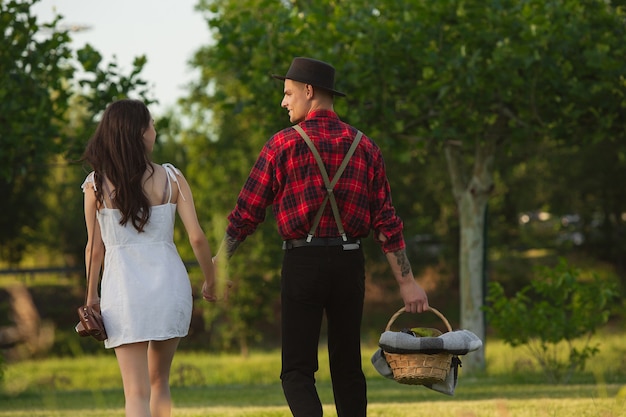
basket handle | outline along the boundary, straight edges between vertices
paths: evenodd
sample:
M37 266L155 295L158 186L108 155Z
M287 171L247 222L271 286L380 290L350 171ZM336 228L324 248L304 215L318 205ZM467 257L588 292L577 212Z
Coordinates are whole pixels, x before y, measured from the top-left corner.
M436 315L442 320L449 332L453 331L449 322L442 313L441 313L436 309L433 307L429 306L428 311L432 312ZM387 325L385 329L385 331L389 331L393 323L401 314L406 312L404 307L402 307L392 316Z

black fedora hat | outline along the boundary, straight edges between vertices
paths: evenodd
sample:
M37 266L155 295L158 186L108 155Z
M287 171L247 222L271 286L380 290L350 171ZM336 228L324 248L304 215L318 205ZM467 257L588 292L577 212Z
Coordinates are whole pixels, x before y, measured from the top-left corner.
M345 96L344 93L334 90L334 82L335 68L331 65L325 62L305 57L295 57L286 75L282 76L273 74L271 77L282 80L289 79L311 85L328 91L337 96Z

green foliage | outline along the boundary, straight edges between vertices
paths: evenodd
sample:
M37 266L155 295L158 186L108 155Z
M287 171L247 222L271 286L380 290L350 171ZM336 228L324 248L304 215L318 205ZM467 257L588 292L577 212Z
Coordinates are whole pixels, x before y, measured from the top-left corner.
M200 217L210 222L210 231L229 212L259 150L272 133L288 125L287 117L279 108L283 85L268 76L273 73L285 73L293 56L311 56L331 62L338 68L336 88L348 94L334 103L340 118L359 127L383 148L394 193L394 203L405 222L407 235L430 233L445 237L449 248L457 248L457 211L440 146L450 139L463 144L462 162L466 177L485 172L496 177L497 193L492 225L505 229L492 244L515 243L518 212L539 207L549 194L562 211L581 206L589 195L597 196L590 210L606 212L618 223L625 203L615 196L623 195L619 181L599 181L594 169L569 169L572 157L585 158L585 152L578 152L590 143L610 142L613 156L625 153L623 127L617 122L624 114L626 95L623 60L626 55L624 9L600 0L508 0L495 2L443 0L435 2L417 1L412 2L357 0L339 4L335 1L225 0L202 0L196 9L205 14L214 41L196 52L191 64L201 70L199 79L191 85L189 97L182 101L183 111L192 124L181 136L192 157L188 172L198 193ZM244 260L270 270L280 263L279 254L271 251L277 236L266 233ZM488 137L497 135L494 166L474 165L476 152ZM252 283L258 271L241 269L240 280ZM625 163L603 165L618 177ZM588 186L578 191L579 177L585 177ZM549 174L554 183L544 182L541 174ZM561 164L554 164L554 154L558 149ZM512 173L513 168L523 164L528 168ZM231 262L243 262L240 253Z
M145 81L139 77L147 61L145 56L136 57L133 62L133 67L129 75L125 75L119 72L118 66L115 61L108 63L106 67L102 68L102 55L89 44L77 51L77 58L84 70L90 77L79 80L79 85L85 89L85 94L88 99L87 104L87 109L90 114L96 115L103 111L103 106L115 100L125 98L132 94L143 100L148 106L155 101L148 98L149 94Z
M2 196L2 216L0 220L0 256L10 264L19 263L26 249L38 244L51 247L58 253L81 257L76 238L85 235L75 225L76 219L82 217L82 198L79 186L85 173L78 169L65 171L59 168L76 159L81 153L89 136L93 131L97 116L109 102L135 93L149 104L145 83L139 76L146 61L144 57L136 58L130 75L122 75L114 61L101 69L101 55L88 45L76 53L70 49L71 38L68 31L59 29L60 15L49 23L39 23L30 10L38 0L0 1L0 28L3 46L0 52L0 192ZM78 65L82 65L82 75L77 76Z
M0 255L12 264L19 260L44 212L39 197L45 189L44 178L49 173L49 159L62 149L58 124L67 108L69 93L64 83L73 76L74 69L67 63L72 54L68 46L70 40L67 32L53 32L50 36L42 38L35 36L42 30L30 12L30 8L37 0L29 1L0 1L0 29L3 45L0 51L0 192L2 196L2 214L0 221ZM55 26L56 20L43 28L50 29Z
M547 376L554 382L567 382L575 370L584 370L587 361L599 352L598 345L590 345L591 337L599 327L607 322L614 299L617 294L615 287L610 281L600 279L594 275L585 281L581 276L580 271L569 266L565 260L561 260L555 268L543 267L538 268L537 277L533 280L513 297L507 297L500 283L489 283L488 304L484 308L488 315L489 322L503 340L512 346L525 345L541 366ZM582 348L575 347L573 341L579 338L585 338L586 342ZM566 344L568 352L566 357L560 355L562 342Z

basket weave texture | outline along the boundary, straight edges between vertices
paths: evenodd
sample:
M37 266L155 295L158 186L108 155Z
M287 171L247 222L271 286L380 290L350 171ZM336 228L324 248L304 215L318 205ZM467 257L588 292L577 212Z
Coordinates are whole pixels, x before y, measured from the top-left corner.
M384 352L386 360L393 372L394 380L400 383L410 385L428 385L444 382L450 370L453 355L445 352L433 354L415 353L405 354ZM432 307L428 308L444 322L448 331L453 331L447 319L439 311ZM385 330L389 331L394 321L405 311L404 306L392 316L387 325Z

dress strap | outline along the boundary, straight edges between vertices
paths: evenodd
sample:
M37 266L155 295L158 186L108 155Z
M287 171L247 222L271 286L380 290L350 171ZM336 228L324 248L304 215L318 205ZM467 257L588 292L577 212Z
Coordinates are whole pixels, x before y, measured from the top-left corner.
M95 171L90 172L81 185L81 189L85 192L86 192L86 185L91 184L95 192L96 190L97 192L97 186L95 180ZM106 204L106 199L103 198L103 200L104 208L108 208ZM108 188L105 181L103 184L104 184L105 189L109 189Z
M166 163L161 165L166 171L168 178L176 183L181 197L185 202L186 200L184 195L182 192L177 176L182 176L182 173L175 167L171 163ZM172 191L171 188L171 183L167 182L169 183L169 198L168 202L171 202Z
M166 182L163 191L163 195L162 199L161 204L169 203L171 202L172 192L171 183L169 179L169 175L166 174ZM168 195L168 190L169 192L169 198Z
M112 200L112 194L108 185L106 178L103 178L103 182L102 180L104 190L105 190L107 196ZM105 208L108 208L106 204L106 198L103 197L103 203Z
M88 184L92 184L93 188L96 189L96 186L95 182L94 177L95 172L93 171L89 173L82 184L81 183L81 188L83 192L87 192L86 191L85 189Z

